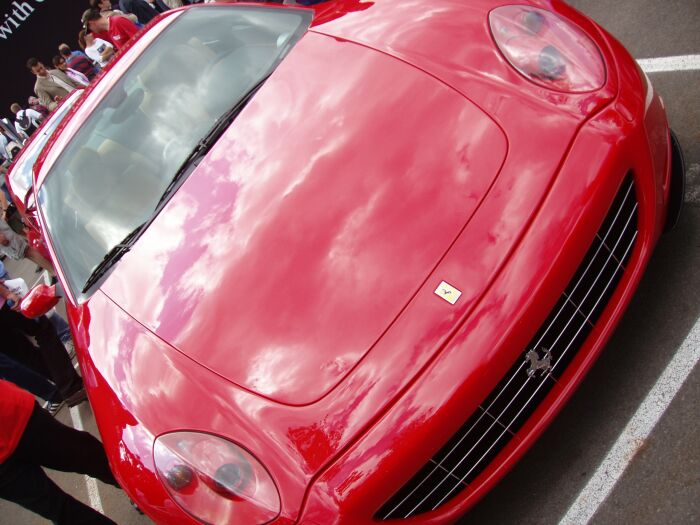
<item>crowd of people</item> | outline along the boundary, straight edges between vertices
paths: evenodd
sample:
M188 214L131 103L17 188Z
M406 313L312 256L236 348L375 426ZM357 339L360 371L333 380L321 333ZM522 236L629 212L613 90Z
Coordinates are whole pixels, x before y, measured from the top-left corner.
M18 102L11 103L10 110L14 116L14 129L0 128L0 155L2 159L0 175L4 174L13 158L50 113L73 91L85 88L98 76L101 70L140 29L154 17L178 4L182 4L183 0L170 0L168 5L162 0L119 0L119 10L113 6L110 0L89 0L81 19L82 27L77 34L77 42L81 50L72 49L70 45L63 43L57 46L57 54L51 59L52 69L47 68L41 59L34 57L29 58L26 64L29 71L36 77L33 96L28 97L26 108ZM29 259L52 275L53 267L47 256L28 243L23 225L10 222L8 215L12 207L11 196L3 182L3 191L0 195L0 259L10 258L14 260ZM0 300L6 296L0 279ZM8 308L3 306L0 315Z
M34 94L28 97L25 103L19 101L12 103L10 109L15 128L10 130L0 128L0 161L9 162L43 120L72 90L85 88L115 56L124 45L146 24L159 14L172 8L194 3L204 2L206 0L121 0L113 2L109 0L87 0L86 9L81 18L82 27L76 30L76 39L73 45L62 43L57 47L57 53L49 60L33 57L27 59L27 68L35 77Z
M77 32L76 43L79 49L65 43L60 44L50 62L34 57L29 58L26 64L31 74L35 75L34 95L29 96L25 105L15 101L10 108L13 115L14 128L9 134L7 129L0 127L0 162L9 162L43 120L72 90L85 88L118 53L129 40L157 15L170 9L196 3L208 3L216 0L87 0L88 7L81 17L82 28ZM318 3L323 0L248 0L307 5ZM52 68L47 68L45 64L51 64Z

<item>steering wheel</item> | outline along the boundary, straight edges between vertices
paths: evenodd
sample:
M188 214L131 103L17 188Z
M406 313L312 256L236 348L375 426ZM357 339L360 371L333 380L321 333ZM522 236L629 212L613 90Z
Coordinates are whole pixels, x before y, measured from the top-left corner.
M174 153L178 147L178 143L182 142L181 141L181 137L175 136L168 141L165 145L162 150L161 156L161 160L163 165L167 165L168 161L171 159Z
M114 107L110 118L110 122L117 124L124 122L125 120L135 112L143 100L145 94L142 89L136 89L123 99L118 105Z

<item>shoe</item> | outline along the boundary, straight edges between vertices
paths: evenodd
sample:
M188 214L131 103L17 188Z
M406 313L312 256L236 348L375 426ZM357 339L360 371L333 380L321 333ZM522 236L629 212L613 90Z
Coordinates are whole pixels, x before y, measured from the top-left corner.
M67 351L68 351L69 357L72 361L76 356L76 353L74 345L72 339L69 338L64 341L62 341L63 344Z
M144 515L144 513L137 505L134 501L129 498L128 497L130 505L139 513L139 514Z
M46 410L53 416L55 417L56 415L64 405L66 401L62 400L57 402L46 401L43 407Z
M87 399L87 395L84 388L80 388L80 389L73 393L67 396L65 399L66 405L67 403L69 407L73 407L81 403Z

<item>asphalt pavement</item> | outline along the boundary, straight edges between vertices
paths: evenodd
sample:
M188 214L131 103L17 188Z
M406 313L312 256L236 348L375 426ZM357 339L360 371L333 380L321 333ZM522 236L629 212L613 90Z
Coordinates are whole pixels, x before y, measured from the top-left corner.
M633 302L598 362L560 415L518 465L461 521L459 525L556 524L562 521L594 476L608 468L606 458L666 369L682 349L698 344L697 324L700 312L700 221L700 70L672 71L649 74L665 101L671 125L678 135L686 155L688 182L684 212L676 229L661 239ZM584 505L593 505L591 524L700 524L700 368L684 371L686 379L648 436L635 445L634 454L624 460L627 467L602 504L587 500ZM571 4L597 21L623 42L637 60L700 54L700 0L570 0ZM121 525L145 525L151 521L135 512L122 492L98 482L91 490L84 476L50 472L50 476L65 490L87 503L98 501L107 515ZM42 525L49 522L0 499L0 524ZM62 409L57 418L67 424L79 424L97 436L94 419L87 402L74 410ZM32 282L36 277L33 265L8 263L9 271Z

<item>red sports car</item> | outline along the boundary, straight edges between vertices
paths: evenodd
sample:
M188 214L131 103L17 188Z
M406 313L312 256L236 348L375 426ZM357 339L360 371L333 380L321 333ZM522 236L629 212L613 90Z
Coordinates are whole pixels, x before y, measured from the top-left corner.
M564 404L604 346L630 300L661 232L675 221L682 195L682 157L668 129L663 104L633 59L610 35L560 0L533 0L510 6L498 0L332 0L307 8L282 5L214 4L170 11L155 21L80 100L35 167L39 220L59 275L85 384L114 473L130 497L157 523L319 524L450 523L468 510L519 459Z

